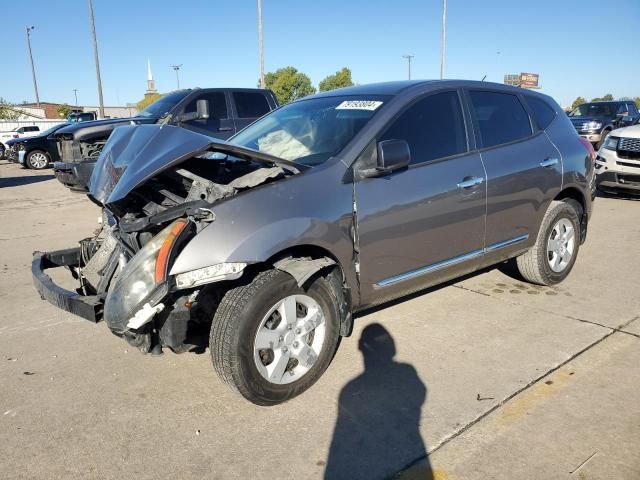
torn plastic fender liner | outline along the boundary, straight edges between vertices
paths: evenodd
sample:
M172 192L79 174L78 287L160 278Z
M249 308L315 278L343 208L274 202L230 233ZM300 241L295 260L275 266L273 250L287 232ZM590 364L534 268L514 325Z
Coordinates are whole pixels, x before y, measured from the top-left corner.
M274 267L293 276L299 286L302 287L305 282L315 273L325 267L336 264L336 262L328 257L324 257L316 259L312 259L307 257L299 258L287 257L274 263Z

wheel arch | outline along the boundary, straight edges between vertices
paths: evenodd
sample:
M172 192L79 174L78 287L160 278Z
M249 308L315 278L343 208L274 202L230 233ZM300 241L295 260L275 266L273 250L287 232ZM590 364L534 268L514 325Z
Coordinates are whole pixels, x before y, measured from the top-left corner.
M572 186L568 186L561 191L554 199L554 201L561 201L572 200L576 202L580 205L582 211L579 212L580 224L580 244L585 243L588 221L587 199L581 190Z

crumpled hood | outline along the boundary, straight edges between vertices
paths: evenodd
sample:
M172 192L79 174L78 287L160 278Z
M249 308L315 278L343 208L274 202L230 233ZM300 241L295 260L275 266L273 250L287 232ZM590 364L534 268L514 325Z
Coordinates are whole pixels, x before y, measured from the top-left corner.
M123 126L116 128L105 145L98 159L90 180L89 189L91 196L104 205L121 200L138 186L160 172L195 155L211 150L231 154L238 157L281 166L295 173L307 167L250 149L230 144L222 140L216 139L182 128L170 125L154 125Z
M91 195L102 204L112 203L122 199L137 186L161 170L196 153L205 149L211 142L211 138L194 132L170 125L129 125L116 128L105 145L98 159L90 180L89 189Z

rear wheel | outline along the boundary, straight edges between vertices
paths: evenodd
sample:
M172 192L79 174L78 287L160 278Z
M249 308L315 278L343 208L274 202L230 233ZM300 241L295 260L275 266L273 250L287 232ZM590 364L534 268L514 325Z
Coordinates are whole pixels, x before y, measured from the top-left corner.
M258 274L249 284L237 287L226 292L214 316L210 337L210 346L214 368L221 378L233 389L255 404L262 405L274 405L295 397L313 385L331 362L339 342L337 306L331 284L322 277L317 278L307 289L301 289L289 274L276 270L269 270Z
M44 152L40 150L33 150L27 154L25 161L27 167L33 169L38 170L46 168L49 164L49 159L48 155Z
M518 270L524 279L532 283L543 285L551 285L563 281L569 274L576 260L580 244L580 221L581 207L576 201L572 200L552 202L543 219L535 244L530 250L516 259Z

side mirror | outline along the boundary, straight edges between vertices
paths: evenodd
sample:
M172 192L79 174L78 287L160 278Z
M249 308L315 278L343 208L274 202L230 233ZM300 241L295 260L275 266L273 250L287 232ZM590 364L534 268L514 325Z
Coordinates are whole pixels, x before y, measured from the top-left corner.
M408 143L404 140L387 140L377 143L377 165L376 169L382 174L387 174L406 167L410 164L411 158L410 149Z
M196 118L201 119L208 119L209 117L209 104L208 100L204 99L199 99L196 103L196 109L198 117Z

